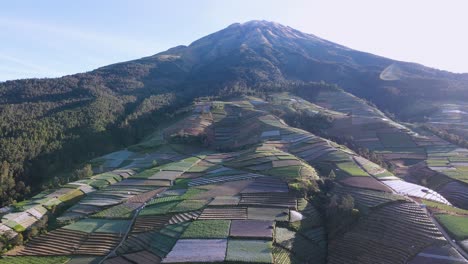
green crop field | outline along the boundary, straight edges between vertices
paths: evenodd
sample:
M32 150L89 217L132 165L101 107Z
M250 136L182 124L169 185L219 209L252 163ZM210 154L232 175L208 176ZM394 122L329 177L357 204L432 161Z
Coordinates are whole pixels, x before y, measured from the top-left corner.
M436 218L453 237L457 240L463 240L468 238L468 220L466 216L457 216L445 214L436 214Z
M427 205L426 206L430 208L434 208L448 212L453 213L466 215L468 218L468 210L462 209L452 206L436 202L428 200L423 200L423 203Z
M131 221L125 220L118 220L96 219L84 219L71 224L64 227L64 228L88 233L97 232L120 233L125 233Z
M141 210L139 215L141 216L156 215L160 215L168 213L171 209L175 207L180 201L176 200L176 201L165 202L163 203L159 203L152 205L146 207Z
M198 220L191 223L190 225L182 235L182 238L224 238L228 237L231 220Z
M173 213L184 212L193 211L201 209L210 201L207 200L184 200L178 204L170 210L168 211Z
M272 242L268 241L260 240L245 240L229 239L228 242L226 258L226 261L241 262L266 263L273 263L272 246Z
M351 162L340 162L336 164L338 168L344 171L351 176L370 176L356 164L355 163L350 161Z
M4 257L0 258L0 264L62 264L67 263L70 259L69 257L65 256L21 256L19 257Z

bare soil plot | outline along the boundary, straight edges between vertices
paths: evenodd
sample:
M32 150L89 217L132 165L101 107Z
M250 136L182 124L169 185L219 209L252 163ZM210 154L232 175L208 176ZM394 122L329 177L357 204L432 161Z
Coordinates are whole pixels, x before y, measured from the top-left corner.
M191 221L196 220L200 215L202 211L200 210L196 210L198 211L187 212L174 214L170 219L169 222L169 224L174 224Z
M234 220L231 222L230 233L230 237L248 238L269 239L273 238L273 233L274 223L273 221L263 220Z
M190 263L197 262L224 262L227 246L227 239L179 239L175 245L172 250L163 261L162 263L175 263L186 262Z
M74 254L79 255L94 255L92 256L101 255L107 255L112 249L116 247L123 238L123 234L101 233L96 232L88 235L86 240L74 251Z
M13 253L15 255L37 255L41 256L52 255L69 255L73 254L74 250L77 248L86 240L87 234L84 232L61 228L40 236L33 239L22 249Z
M168 215L156 215L154 216L140 216L136 218L132 231L132 233L146 232L151 230L156 231L161 229L168 223L172 216Z

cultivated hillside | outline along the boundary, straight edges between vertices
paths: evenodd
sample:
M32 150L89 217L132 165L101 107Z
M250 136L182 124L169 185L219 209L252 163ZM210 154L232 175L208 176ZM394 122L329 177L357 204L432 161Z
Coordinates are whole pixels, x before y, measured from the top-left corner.
M440 207L449 212L437 211L437 217L467 217L467 211L454 207L442 196L434 191L421 192L421 186L411 189L406 188L411 184L397 178L390 172L357 154L348 148L289 125L276 115L282 105L284 111L306 110L312 113L321 108L299 97L281 93L265 99L254 97L240 97L229 100L201 100L196 102L172 123L161 125L157 131L141 142L126 149L111 153L90 161L93 172L81 179L41 193L5 211L0 226L2 236L10 238L5 255L0 263L207 263L424 263L446 259L468 264L437 226L434 219L421 205L423 198L433 211ZM456 231L453 238L462 241L467 235Z

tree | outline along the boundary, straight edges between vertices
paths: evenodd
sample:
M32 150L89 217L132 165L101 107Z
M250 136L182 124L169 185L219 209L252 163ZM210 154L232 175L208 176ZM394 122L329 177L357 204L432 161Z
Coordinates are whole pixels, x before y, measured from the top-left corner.
M341 201L340 208L341 208L346 211L350 211L354 209L355 204L354 203L354 198L349 194L347 194L343 196Z
M329 174L328 178L332 180L336 179L336 175L333 169L331 169Z
M92 176L93 174L92 166L90 164L86 164L82 169L77 169L75 172L76 177L79 179L84 179Z

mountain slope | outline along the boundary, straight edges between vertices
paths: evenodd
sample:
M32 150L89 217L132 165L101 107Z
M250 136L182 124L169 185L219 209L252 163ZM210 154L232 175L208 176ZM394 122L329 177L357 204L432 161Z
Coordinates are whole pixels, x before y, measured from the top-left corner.
M7 81L0 84L0 161L8 161L2 165L4 182L12 178L38 188L39 184L51 180L51 176L72 169L78 164L93 156L137 142L154 129L158 123L172 118L176 109L188 104L195 98L201 96L256 94L270 91L287 90L311 81L323 81L336 84L358 96L371 100L382 109L391 111L405 118L417 119L436 110L438 100L464 99L468 78L467 74L454 74L429 68L416 64L400 62L350 49L276 23L264 21L252 21L241 24L235 24L198 40L187 46L179 46L153 56L103 67L90 72L53 79ZM28 192L23 184L6 184L2 187L3 201L22 198L20 194ZM414 105L422 106L415 110ZM58 179L49 184L57 183Z

